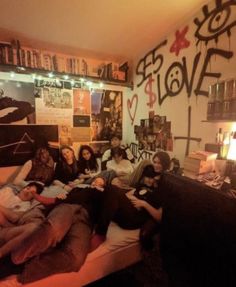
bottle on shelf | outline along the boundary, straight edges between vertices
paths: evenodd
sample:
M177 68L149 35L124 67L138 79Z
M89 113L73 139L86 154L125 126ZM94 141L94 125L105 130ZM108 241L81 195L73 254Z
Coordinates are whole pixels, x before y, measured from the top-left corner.
M224 96L225 88L225 82L219 82L217 83L216 92L216 97L214 113L214 117L217 121L218 120L222 119L223 105Z
M216 84L209 86L208 95L209 98L207 112L207 120L213 120L214 118L215 107L216 95Z
M221 151L221 158L226 159L228 153L230 142L230 133L228 132L224 132L223 137L223 145Z
M219 128L219 130L216 134L216 143L220 145L223 144L223 137L222 128Z

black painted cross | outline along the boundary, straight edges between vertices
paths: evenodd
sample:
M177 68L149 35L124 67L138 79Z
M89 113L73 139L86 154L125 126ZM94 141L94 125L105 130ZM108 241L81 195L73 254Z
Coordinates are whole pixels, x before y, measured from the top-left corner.
M189 154L190 142L191 141L201 142L202 139L201 138L191 137L191 106L189 106L188 109L188 132L186 137L182 136L176 136L175 135L174 140L187 140L187 142L185 154L187 156Z

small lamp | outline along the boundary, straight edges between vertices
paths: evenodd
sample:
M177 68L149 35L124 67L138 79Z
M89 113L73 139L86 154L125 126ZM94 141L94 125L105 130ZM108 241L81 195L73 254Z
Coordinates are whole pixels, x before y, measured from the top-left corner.
M236 188L236 172L235 168L236 154L236 132L233 132L233 135L230 142L230 145L227 157L227 167L229 167L225 169L227 170L226 175L228 175L230 178L231 182L231 186L232 188Z
M233 135L230 142L230 145L227 156L227 159L230 160L236 161L236 132L233 132Z

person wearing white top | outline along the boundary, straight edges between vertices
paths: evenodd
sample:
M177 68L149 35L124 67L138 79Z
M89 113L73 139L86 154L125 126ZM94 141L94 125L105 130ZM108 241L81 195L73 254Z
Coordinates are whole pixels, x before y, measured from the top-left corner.
M112 160L108 161L106 166L107 168L107 170L114 170L116 173L118 177L122 177L132 173L134 169L133 166L129 160L125 159L124 158L124 151L123 149L119 147L114 147L116 148L111 149L111 152Z
M111 144L111 148L110 148L103 153L102 158L102 162L101 166L103 171L106 167L107 162L112 159L111 152L112 149L118 147L120 147L124 152L124 154L123 159L127 159L128 160L132 163L134 163L134 159L135 160L133 155L129 148L122 145L121 144L121 139L119 136L115 135L113 136L112 136L110 144Z
M4 187L0 190L0 226L12 226L12 223L15 223L20 218L23 213L31 208L31 201L34 197L33 196L34 193L38 193L42 192L43 188L44 187L40 184L36 182L32 182L20 190L19 194L15 194L14 189L8 186Z

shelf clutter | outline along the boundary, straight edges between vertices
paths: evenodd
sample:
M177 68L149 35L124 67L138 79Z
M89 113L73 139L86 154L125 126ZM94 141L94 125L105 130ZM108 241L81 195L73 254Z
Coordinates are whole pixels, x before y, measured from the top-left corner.
M37 75L48 77L55 77L66 80L68 79L77 81L81 78L97 82L102 81L107 84L111 84L125 86L132 88L132 86L128 81L128 63L119 63L111 61L86 58L81 56L77 56L67 55L50 51L39 50L39 49L22 46L19 40L14 40L10 43L4 42L0 42L0 67L1 71L5 71L19 73L33 74L37 73Z
M215 161L217 157L217 153L208 152L204 151L195 151L193 152L192 152L185 158L184 163L184 173L189 172L195 174L199 174L206 173L210 172L214 170L215 162Z
M209 97L207 113L207 121L236 121L236 79L231 79L223 81L222 81L209 86Z

